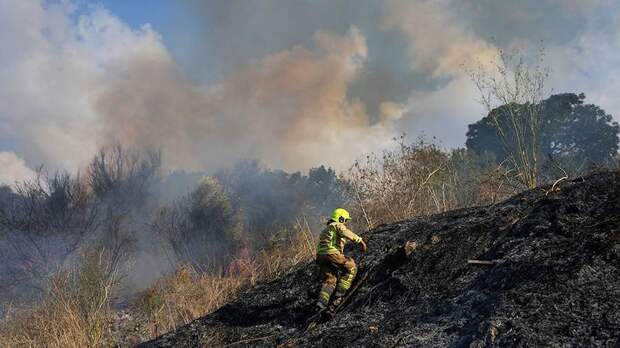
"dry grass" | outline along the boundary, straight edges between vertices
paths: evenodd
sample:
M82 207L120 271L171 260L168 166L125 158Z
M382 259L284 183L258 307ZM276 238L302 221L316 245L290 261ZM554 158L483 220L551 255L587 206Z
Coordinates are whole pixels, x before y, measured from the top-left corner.
M314 237L307 227L302 228L300 223L296 230L285 230L275 236L266 248L258 252L251 260L233 260L234 267L224 274L202 273L187 265L182 266L173 274L160 280L153 286L143 292L136 304L136 310L147 319L148 330L152 338L171 330L182 324L186 324L197 318L212 312L232 300L241 289L251 286L259 282L278 278L298 266L313 259L316 251Z
M348 193L352 214L359 217L356 223L358 229L366 228L370 229L380 224L403 220L418 216L439 213L468 206L491 204L514 193L516 189L508 184L506 171L482 157L462 150L448 152L431 143L422 140L412 145L405 144L402 137L396 150L384 152L381 156L369 155L364 162L356 162L348 173L349 186Z
M171 330L181 324L185 324L218 308L229 301L240 287L246 283L245 279L237 276L216 276L200 273L189 266L183 265L175 273L158 281L155 285L146 290L138 300L136 309L142 314L146 315L149 332L154 337Z
M84 257L82 263L79 268L69 271L61 271L52 276L49 282L47 294L40 303L30 308L8 313L0 328L0 346L5 347L97 347L108 346L109 333L108 326L110 318L112 294L117 282L116 272L109 268L103 254L91 254Z
M272 237L268 246L260 251L253 260L251 269L252 273L250 278L252 285L258 281L272 280L278 278L294 269L298 266L311 260L315 257L317 240L310 230L307 223L298 222L296 229L286 229Z
M112 298L118 278L115 271L111 270L102 254L90 254L83 258L81 265L75 270L57 272L50 280L46 294L39 304L26 308L10 311L0 325L0 347L101 347L114 346ZM249 260L235 260L235 271L204 273L186 265L182 266L173 274L160 280L141 294L136 303L131 320L146 319L146 328L151 338L155 337L213 311L232 300L239 290L265 280L276 278L313 258L315 250L315 239L307 227L301 228L301 223L296 229L283 231L275 236L266 247Z

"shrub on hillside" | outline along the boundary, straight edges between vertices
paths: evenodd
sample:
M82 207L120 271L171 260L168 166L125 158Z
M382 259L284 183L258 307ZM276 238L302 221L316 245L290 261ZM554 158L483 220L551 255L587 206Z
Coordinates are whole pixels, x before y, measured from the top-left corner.
M258 282L271 280L279 277L301 264L308 262L314 258L316 240L308 229L300 224L295 228L281 231L274 235L268 248L256 252L254 256L244 260L232 260L231 265L227 271L213 271L205 272L197 269L187 264L182 265L172 274L161 279L142 293L136 302L135 309L139 316L145 317L151 337L155 337L171 330L182 324L186 324L196 318L206 315L232 300L240 289L253 285Z
M109 324L111 316L111 304L118 281L117 272L110 265L104 253L89 253L83 257L80 266L68 271L59 271L50 278L46 292L40 303L19 311L8 313L0 328L0 345L4 347L31 346L38 347L101 347L111 345L110 339Z
M190 264L194 267L202 268L214 264L220 266L226 262L227 255L230 254L233 243L239 232L239 227L236 214L232 207L229 199L223 191L217 180L212 177L204 177L199 184L191 193L169 206L160 209L153 223L154 229L173 252L171 263L175 266L179 264Z
M397 150L383 152L381 156L374 154L367 156L365 161L357 161L349 170L347 174L348 183L347 190L351 209L358 218L356 222L358 228L371 228L380 224L402 220L416 216L444 212L456 208L493 203L513 192L514 188L504 185L506 173L496 166L488 156L481 156L462 149L455 150L451 152L445 151L434 144L423 141L409 145L400 137Z

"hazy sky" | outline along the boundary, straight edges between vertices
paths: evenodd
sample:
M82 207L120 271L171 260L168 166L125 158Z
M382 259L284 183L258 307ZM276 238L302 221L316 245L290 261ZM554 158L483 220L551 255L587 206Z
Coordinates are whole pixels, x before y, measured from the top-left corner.
M31 169L43 164L52 169L80 170L100 147L119 142L138 149L155 146L163 149L166 169L211 170L227 166L242 158L258 158L267 166L300 171L324 163L343 170L362 154L390 146L393 137L405 132L413 138L421 134L434 137L447 148L463 146L468 125L485 115L474 87L463 72L462 63L493 59L498 48L535 47L542 41L546 49L546 63L551 67L550 92L585 92L588 102L598 104L618 119L620 112L620 3L615 1L543 0L441 0L333 1L324 0L256 1L150 0L68 1L0 0L0 181L9 183L32 175Z

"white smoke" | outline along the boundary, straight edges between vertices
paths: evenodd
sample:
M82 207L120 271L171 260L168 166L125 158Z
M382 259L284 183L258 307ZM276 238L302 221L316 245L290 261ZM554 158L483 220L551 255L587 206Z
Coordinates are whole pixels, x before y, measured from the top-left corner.
M248 65L226 67L224 77L211 86L199 86L183 75L158 33L148 25L135 30L101 6L84 7L70 1L0 0L0 138L32 168L44 163L50 169L76 169L82 167L100 147L115 142L142 147L151 146L162 147L166 167L194 170L214 169L244 158L257 158L270 167L301 169L322 163L345 169L355 157L367 152L377 151L403 130L437 135L447 146L463 146L467 124L484 116L484 109L475 102L477 93L463 72L460 64L474 61L485 62L493 59L498 52L491 40L493 31L485 38L460 10L473 4L451 0L386 1L383 13L368 19L382 22L381 30L398 32L407 38L408 58L412 70L426 78L426 86L413 86L404 105L391 100L373 101L378 107L380 115L369 115L365 108L366 102L351 96L351 86L362 75L370 57L367 39L372 36L352 25L348 32L317 31L313 38L266 55L239 60ZM600 27L593 23L567 43L549 47L549 58L552 62L554 91L586 92L588 98L618 117L620 106L617 101L619 73L616 51L619 46L617 16L614 28ZM575 20L586 21L611 4L607 0L587 2L548 0L542 6L557 5L558 9ZM528 25L537 14L528 12L537 2L530 1L510 22ZM228 30L250 30L262 22L253 20L251 25L237 28L237 21L218 29L224 40ZM267 25L267 29L276 30L295 24L295 20L283 20L284 25ZM515 8L504 4L493 7L501 15L501 8ZM227 52L215 52L213 56L226 58ZM212 50L233 49L227 45ZM330 2L315 5L329 8ZM518 16L529 16L518 23Z
M0 30L5 49L0 60L6 68L0 71L0 114L10 127L17 149L27 162L37 165L42 162L56 168L75 169L83 166L99 147L115 142L140 148L154 146L163 149L166 168L198 170L220 168L241 159L256 158L273 167L288 169L304 169L313 165L326 164L339 168L347 167L354 158L387 142L393 137L391 125L399 114L394 106L384 108L389 115L379 115L379 122L371 122L360 100L349 100L347 91L368 56L364 35L354 26L346 35L316 32L312 47L296 46L264 57L255 64L243 67L215 85L207 87L197 86L182 76L158 34L149 25L134 31L104 8L95 7L80 13L76 21L76 7L66 2L52 4L36 1L0 0Z
M31 168L27 167L23 159L19 158L14 152L0 152L0 184L12 186L16 183L35 178L36 173Z
M366 59L367 51L364 37L354 26L346 36L339 36L319 31L314 38L314 48L298 46L265 57L256 65L245 67L207 90L199 89L181 78L169 61L136 59L128 64L129 70L120 76L112 76L106 85L108 90L99 101L99 112L105 120L106 134L111 141L120 141L139 146L161 146L168 155L168 165L181 168L198 169L227 166L240 159L257 158L272 167L294 170L324 163L339 168L349 165L354 158L381 145L392 137L391 123L399 114L388 107L380 122L372 124L360 101L347 99L347 89Z
M92 8L74 20L76 8L69 2L53 3L28 0L0 0L0 41L2 45L0 52L0 119L4 125L0 136L15 143L17 152L33 165L44 163L52 169L77 169L90 159L101 144L98 139L102 126L94 105L105 85L106 77L125 62L139 56L155 58L168 56L159 36L148 25L138 30L132 30L102 7Z

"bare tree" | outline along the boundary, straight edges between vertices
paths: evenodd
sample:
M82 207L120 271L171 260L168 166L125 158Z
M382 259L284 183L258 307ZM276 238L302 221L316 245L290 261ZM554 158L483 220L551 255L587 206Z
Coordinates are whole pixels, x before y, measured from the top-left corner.
M527 64L524 53L517 51L507 54L504 50L499 50L498 58L490 64L479 64L477 69L467 69L468 74L479 90L481 97L480 101L486 108L508 156L508 160L517 171L519 180L524 185L529 188L535 187L538 182L538 176L540 137L539 133L541 116L545 91L545 82L549 75L549 69L543 65L544 61L544 49L540 48L534 64Z
M78 257L78 251L93 248L104 248L115 269L134 246L138 233L146 233L153 209L148 204L149 191L152 180L157 175L161 160L160 153L153 151L144 154L127 152L120 145L96 154L85 175L72 176L64 171L49 175L41 168L35 178L17 185L14 193L4 192L0 212L0 276L4 280L0 286L4 288L29 286L37 288L48 275Z
M92 202L88 188L82 184L80 175L73 177L64 172L47 175L41 168L36 178L17 185L14 193L0 208L0 224L1 244L0 257L3 263L3 275L12 280L2 282L4 287L28 283L35 288L56 267L64 263L67 258L80 247L81 243L98 228L98 206Z
M117 206L125 208L127 204L139 203L146 198L151 180L158 174L161 164L161 152L152 150L146 152L146 156L140 153L127 151L120 144L107 149L102 149L95 157L88 168L87 179L90 187L97 196L102 199L112 199Z
M175 202L172 206L161 208L152 225L163 244L165 250L168 246L172 251L173 255L167 255L171 263L190 263L195 267L201 268L213 263L225 262L232 247L235 236L239 231L239 225L229 198L223 191L219 183L213 177L204 177L196 188L191 193Z

